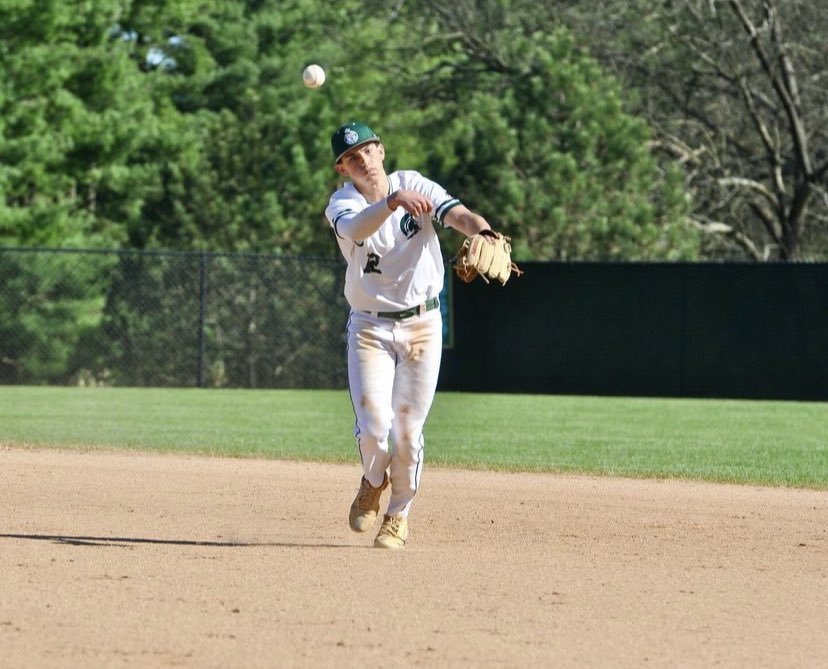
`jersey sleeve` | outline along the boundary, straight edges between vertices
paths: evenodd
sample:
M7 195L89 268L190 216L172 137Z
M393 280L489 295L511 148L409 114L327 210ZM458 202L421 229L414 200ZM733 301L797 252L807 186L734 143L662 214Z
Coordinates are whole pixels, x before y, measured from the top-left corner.
M361 202L344 188L342 188L333 194L325 211L325 215L336 235L340 239L345 239L338 229L339 224L352 218L364 208L364 202Z
M445 227L445 215L453 208L461 204L460 200L450 194L439 184L427 178L415 171L400 171L399 176L399 188L414 190L428 197L433 204L432 215L434 219L441 227Z

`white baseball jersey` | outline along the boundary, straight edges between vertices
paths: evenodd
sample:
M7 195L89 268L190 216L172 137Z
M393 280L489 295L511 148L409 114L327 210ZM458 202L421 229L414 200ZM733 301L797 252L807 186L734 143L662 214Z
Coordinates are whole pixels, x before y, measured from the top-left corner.
M432 212L415 218L401 207L390 213L378 230L364 240L349 240L338 233L337 226L367 208L369 204L352 183L348 182L331 196L325 214L335 233L342 255L348 263L344 293L352 309L363 311L396 311L411 308L438 296L443 287L444 265L434 222L443 227L446 213L461 202L446 192L444 188L415 171L397 171L388 175L390 194L401 189L413 190L427 196L432 204Z

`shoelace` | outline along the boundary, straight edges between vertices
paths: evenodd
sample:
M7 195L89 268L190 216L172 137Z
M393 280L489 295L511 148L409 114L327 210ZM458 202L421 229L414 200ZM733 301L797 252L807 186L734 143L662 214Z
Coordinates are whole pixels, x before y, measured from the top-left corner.
M402 519L396 516L392 517L388 523L384 523L381 529L381 534L390 534L395 536L399 536L400 534L402 523Z
M369 483L364 482L359 491L357 497L357 505L360 510L371 510L376 500L376 496L382 492L381 488L372 488Z

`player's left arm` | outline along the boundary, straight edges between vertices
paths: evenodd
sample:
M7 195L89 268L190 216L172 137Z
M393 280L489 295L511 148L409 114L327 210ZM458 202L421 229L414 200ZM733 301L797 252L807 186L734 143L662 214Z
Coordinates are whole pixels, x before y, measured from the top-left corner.
M470 210L462 204L458 204L446 213L444 221L445 226L453 228L468 237L470 237L484 230L491 230L491 227L484 217Z

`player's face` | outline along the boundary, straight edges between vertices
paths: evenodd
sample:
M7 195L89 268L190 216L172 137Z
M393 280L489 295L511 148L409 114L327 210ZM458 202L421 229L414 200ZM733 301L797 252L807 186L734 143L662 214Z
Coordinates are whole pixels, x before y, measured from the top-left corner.
M341 174L357 182L375 179L384 172L383 164L384 158L384 148L382 144L377 142L371 142L355 148L344 154L336 164L336 170Z

